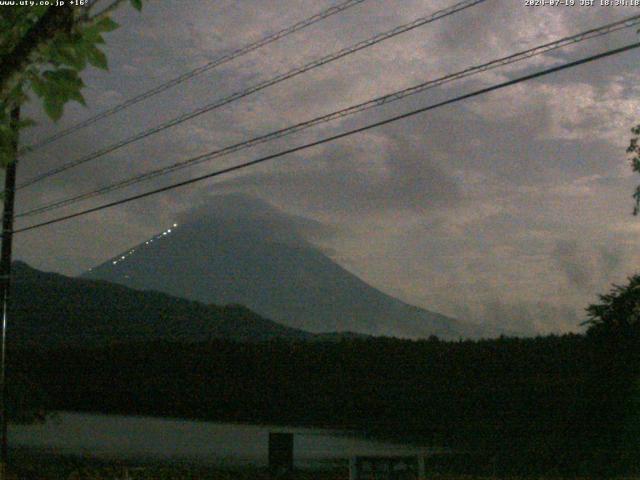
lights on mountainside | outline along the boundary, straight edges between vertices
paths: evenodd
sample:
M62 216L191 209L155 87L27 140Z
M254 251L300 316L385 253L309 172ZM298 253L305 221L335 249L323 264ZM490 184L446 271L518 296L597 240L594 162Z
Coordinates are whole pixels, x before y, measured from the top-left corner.
M175 223L172 226L172 227L156 235L148 240L144 242L144 245L150 245L154 240L158 240L162 237L164 237L173 232L173 229L177 228L179 224ZM133 248L125 254L118 257L114 260L112 262L113 265L116 265L121 262L125 260L136 252L136 248Z

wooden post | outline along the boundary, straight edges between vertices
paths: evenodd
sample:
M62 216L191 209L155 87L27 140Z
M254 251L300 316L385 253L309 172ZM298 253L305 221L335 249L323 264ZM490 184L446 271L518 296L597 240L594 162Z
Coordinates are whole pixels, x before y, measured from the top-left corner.
M269 432L269 448L268 455L269 471L272 478L277 478L285 476L289 474L293 471L293 433L273 433Z
M357 461L356 457L350 457L349 462L349 480L357 480Z
M423 453L418 456L418 478L421 480L426 480L425 458L425 457Z

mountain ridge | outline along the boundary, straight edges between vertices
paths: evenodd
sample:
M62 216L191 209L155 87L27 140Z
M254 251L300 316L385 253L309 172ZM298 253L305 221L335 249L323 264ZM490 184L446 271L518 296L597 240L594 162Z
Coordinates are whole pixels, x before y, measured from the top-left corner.
M175 296L207 303L225 304L236 303L245 305L254 311L281 324L315 333L334 332L353 332L358 334L412 338L424 338L434 335L449 339L482 337L492 335L485 328L411 305L378 290L331 259L305 237L297 226L301 219L288 216L265 202L244 195L217 196L206 210L201 209L176 226L133 248L120 258L115 258L101 264L82 275L83 278L102 279L136 289L161 291ZM307 221L305 227L319 228L313 221Z
M218 339L252 342L275 339L306 340L313 338L310 333L284 326L262 317L242 305L207 305L197 302L174 297L161 292L140 291L101 280L92 280L69 277L60 274L39 271L22 262L14 262L13 267L14 284L12 290L10 335L12 344L23 345L27 344L51 346L89 345L156 340L194 342Z

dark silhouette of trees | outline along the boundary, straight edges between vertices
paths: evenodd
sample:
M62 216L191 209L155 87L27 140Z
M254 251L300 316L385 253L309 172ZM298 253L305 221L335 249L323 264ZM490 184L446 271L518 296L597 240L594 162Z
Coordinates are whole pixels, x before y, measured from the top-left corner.
M640 173L640 145L638 142L640 138L640 124L631 129L633 136L626 151L632 155L631 162L632 170L636 172ZM633 211L633 215L637 215L640 211L640 185L638 185L635 190L633 196L635 203Z
M594 398L599 399L599 410L591 413L592 417L599 417L599 429L591 432L595 438L596 449L604 456L611 455L611 451L615 452L613 459L609 458L610 463L619 469L640 464L640 451L637 440L640 436L640 274L629 277L627 285L614 285L609 293L600 295L600 302L589 306L587 310L589 319L584 323L588 325L587 336L591 355L590 368L589 394Z
M610 292L599 296L601 303L590 305L587 309L589 319L584 323L589 326L588 332L590 335L605 336L614 336L620 339L635 340L640 330L640 275L630 276L628 285L614 285Z
M615 464L619 472L622 468L622 452L609 448L620 429L611 429L616 418L612 407L623 401L615 382L624 383L620 376L603 385L604 363L589 338L579 334L523 339L507 337L493 340L452 342L428 340L412 341L387 338L353 339L331 342L276 341L247 343L217 340L187 344L165 341L113 345L102 347L72 347L52 350L24 349L9 356L16 362L11 371L23 376L42 391L48 409L166 416L214 420L325 426L359 430L373 435L413 439L451 447L466 452L456 465L447 460L439 467L489 473L494 469L516 473L548 472L569 473L608 472L603 465Z

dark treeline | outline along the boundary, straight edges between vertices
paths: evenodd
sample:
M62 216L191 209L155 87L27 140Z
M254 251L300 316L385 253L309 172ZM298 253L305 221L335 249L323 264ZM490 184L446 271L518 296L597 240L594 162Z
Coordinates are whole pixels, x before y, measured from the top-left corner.
M247 344L224 341L188 344L162 342L114 345L102 348L13 351L10 355L13 385L30 385L29 391L40 391L45 409L152 415L217 420L339 427L366 431L376 435L420 439L467 452L466 468L481 471L588 473L609 474L632 467L637 457L633 447L637 424L634 412L638 357L637 342L596 336L567 335L526 339L506 338L482 341L443 342L438 340L411 341L392 339L347 339L336 342L275 342Z

